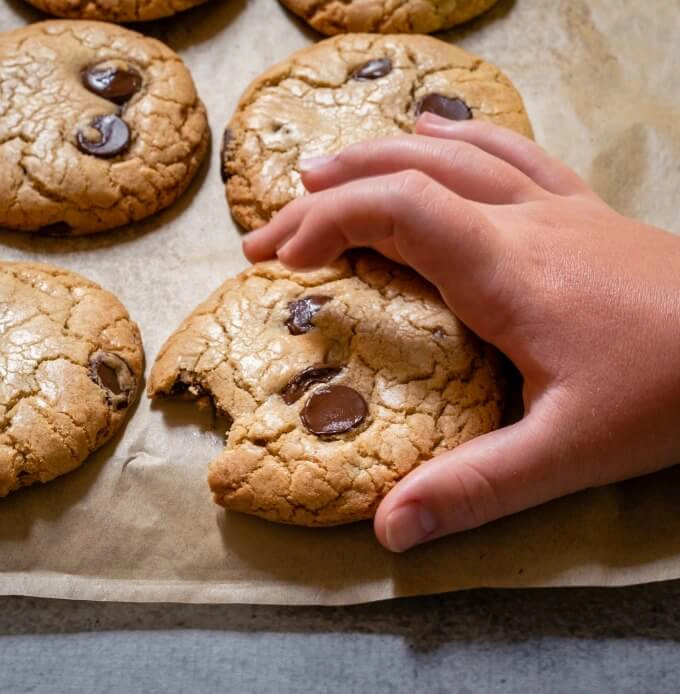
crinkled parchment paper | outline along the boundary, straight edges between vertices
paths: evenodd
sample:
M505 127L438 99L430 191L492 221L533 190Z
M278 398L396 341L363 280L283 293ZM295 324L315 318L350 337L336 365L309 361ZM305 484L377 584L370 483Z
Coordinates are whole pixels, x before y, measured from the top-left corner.
M680 469L567 498L494 524L395 557L384 550L373 539L370 523L317 531L283 526L227 513L213 505L205 480L208 462L221 447L220 423L186 403L151 404L142 396L124 432L75 472L45 486L30 488L0 501L0 593L100 600L295 603L347 603L480 586L615 585L680 577ZM444 37L502 66L523 93L539 142L578 170L618 210L680 232L680 90L676 89L680 70L680 12L675 1L622 2L618 0L502 0L493 13ZM46 261L79 271L118 294L141 326L149 365L164 340L184 316L218 284L247 265L239 248L239 234L228 214L219 175L217 143L243 89L260 71L318 37L271 0L210 0L204 6L165 21L141 26L141 30L164 40L186 59L207 105L214 139L210 159L187 194L171 209L136 226L88 239L46 239L0 231L1 257ZM23 0L4 0L0 8L0 29L9 30L40 18Z

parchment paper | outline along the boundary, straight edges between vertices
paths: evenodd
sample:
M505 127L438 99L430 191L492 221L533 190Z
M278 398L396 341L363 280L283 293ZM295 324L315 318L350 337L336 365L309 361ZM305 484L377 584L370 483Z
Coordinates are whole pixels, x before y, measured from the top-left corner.
M205 482L207 464L222 445L220 425L185 402L152 406L143 395L123 433L72 474L44 486L27 489L0 501L0 593L100 600L335 604L483 586L616 585L680 577L680 469L574 496L400 556L391 555L376 544L369 523L324 530L292 528L225 512L213 505ZM539 143L577 169L617 210L680 232L680 90L676 89L680 72L680 9L676 1L566 0L505 0L484 18L443 36L503 67L523 93ZM84 240L43 239L0 230L0 255L9 259L37 259L80 271L117 294L140 324L150 365L163 341L185 315L227 277L247 266L240 251L239 234L228 214L219 175L217 145L241 92L261 70L319 37L272 0L210 0L204 6L161 22L141 26L141 30L164 40L186 59L208 108L214 143L208 162L189 191L173 208L137 226ZM1 0L0 28L5 31L39 19L39 14L19 0Z

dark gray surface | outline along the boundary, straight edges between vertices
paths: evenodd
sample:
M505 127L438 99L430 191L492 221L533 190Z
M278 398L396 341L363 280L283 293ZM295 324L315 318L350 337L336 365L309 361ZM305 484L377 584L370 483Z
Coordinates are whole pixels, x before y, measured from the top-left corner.
M369 694L388 692L504 692L680 692L680 581L621 589L485 590L343 608L104 604L20 598L0 598L0 692L126 692L238 692L242 694L335 692Z

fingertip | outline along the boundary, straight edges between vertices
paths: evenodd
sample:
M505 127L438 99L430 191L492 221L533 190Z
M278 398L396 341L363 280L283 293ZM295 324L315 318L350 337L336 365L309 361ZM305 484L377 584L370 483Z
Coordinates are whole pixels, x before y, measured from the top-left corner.
M325 167L336 159L336 155L319 155L321 156L305 157L300 158L298 162L298 168L302 174L321 169Z
M429 112L425 112L419 116L416 122L415 131L418 134L426 134L435 131L439 132L444 131L451 131L461 126L460 125L470 121L453 121Z
M268 224L258 229L250 231L242 241L242 250L247 259L252 263L258 262L272 257L273 253L271 248L265 243L268 236Z
M418 544L433 538L438 526L437 518L426 505L418 501L412 500L385 511L381 514L376 515L374 526L376 537L385 548L393 552L399 553L404 552Z

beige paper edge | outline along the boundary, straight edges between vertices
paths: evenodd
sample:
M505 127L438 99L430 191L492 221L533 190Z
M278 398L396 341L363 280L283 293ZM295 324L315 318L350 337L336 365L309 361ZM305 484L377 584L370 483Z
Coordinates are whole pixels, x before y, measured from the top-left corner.
M658 475L577 495L397 557L376 544L369 524L322 530L291 528L222 512L211 503L205 480L207 463L221 445L209 416L177 402L152 407L143 396L124 432L74 473L45 486L22 491L0 502L0 593L93 600L226 603L343 604L485 586L503 587L600 585L611 586L680 578L680 472L673 469ZM680 232L677 203L680 186L680 93L671 87L680 73L680 53L672 50L680 25L680 12L665 0L641 3L519 0L502 2L486 17L444 37L502 66L523 93L539 142L579 171L619 211ZM238 233L228 215L219 178L216 144L242 90L257 73L318 37L271 0L214 0L179 17L139 27L176 48L190 66L209 112L213 136L211 160L176 207L132 228L90 239L58 240L1 232L2 258L48 261L80 272L118 294L141 326L149 365L169 332L212 289L245 266ZM40 17L21 0L10 0L0 8L0 30L10 30Z

